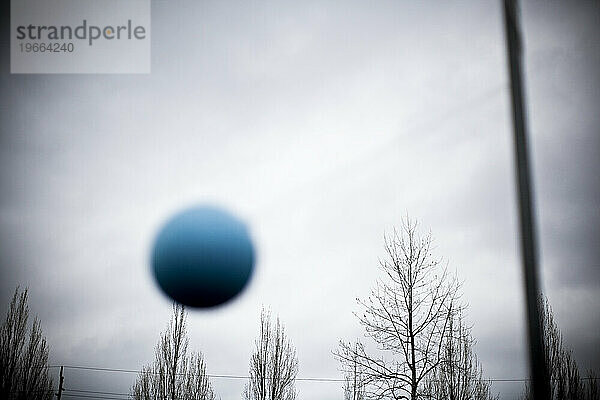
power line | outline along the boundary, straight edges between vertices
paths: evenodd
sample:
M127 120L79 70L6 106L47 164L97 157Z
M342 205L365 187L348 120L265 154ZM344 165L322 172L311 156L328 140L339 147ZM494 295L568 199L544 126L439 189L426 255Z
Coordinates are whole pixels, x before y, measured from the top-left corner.
M84 366L64 365L63 367L67 369L85 370L96 371L108 372L127 373L141 373L145 371L129 369L111 368ZM235 379L250 379L250 377L246 375L220 374L207 374L207 377L212 378ZM295 381L307 381L330 382L344 382L344 379L334 378L322 378L308 377L306 378L296 378ZM49 366L49 368L54 368L58 366ZM176 375L185 375L180 373Z
M125 398L121 397L112 397L97 395L93 395L75 394L63 393L62 395L64 396L85 398L96 399L103 399L118 400L122 400Z
M85 370L94 371L108 372L125 373L140 373L145 372L139 370L116 368L97 367L89 366L63 365L65 369ZM346 379L322 377L302 377L294 379L297 381L320 382L345 382ZM235 379L250 379L250 376L246 375L224 374L207 374L206 376L210 378ZM491 382L527 382L531 380L530 378L490 378L483 380ZM580 380L599 380L600 377L581 377ZM54 368L60 366L49 366L49 368ZM67 391L76 391L76 389L70 389ZM180 376L184 374L176 374ZM105 394L109 394L106 391Z
M65 393L62 395L67 395L67 392L71 392L82 393L86 395L85 397L95 395L103 395L118 396L122 396L131 397L130 393L111 392L101 391L97 391L78 389L65 389ZM519 382L523 381L523 379L497 379L496 382ZM70 396L75 396L79 394L70 394Z
M130 394L128 393L111 392L101 391L86 390L80 389L65 389L65 392L74 392L92 394L110 395L123 396L130 396Z

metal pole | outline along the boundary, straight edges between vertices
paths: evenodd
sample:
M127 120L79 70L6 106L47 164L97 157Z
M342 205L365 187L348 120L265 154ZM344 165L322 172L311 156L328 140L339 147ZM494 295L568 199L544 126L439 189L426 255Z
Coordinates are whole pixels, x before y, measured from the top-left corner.
M58 391L56 395L58 400L61 400L61 398L63 390L63 384L64 380L63 371L63 366L61 366L60 370L59 387Z
M521 243L521 252L523 266L527 321L529 343L530 373L532 381L533 400L548 400L550 391L543 340L543 328L541 324L539 305L540 293L538 287L536 241L532 208L532 198L527 143L527 136L524 105L524 97L522 81L522 66L521 62L522 50L516 0L504 0L504 10L511 89L515 149L516 155L516 168L519 208Z

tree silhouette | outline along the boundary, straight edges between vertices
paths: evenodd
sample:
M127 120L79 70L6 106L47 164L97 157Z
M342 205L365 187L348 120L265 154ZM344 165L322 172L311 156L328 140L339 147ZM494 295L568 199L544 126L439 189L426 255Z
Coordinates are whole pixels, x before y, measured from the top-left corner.
M52 383L48 370L48 346L45 338L42 333L40 322L38 318L34 318L33 324L29 327L28 289L20 292L18 286L14 293L4 322L0 330L0 374L1 384L0 395L1 399L22 400L29 399L36 400L49 399L53 398Z
M572 350L567 347L563 340L563 336L556 322L548 299L543 294L540 298L541 321L543 329L543 338L545 346L545 358L550 380L550 392L551 400L600 400L600 393L597 378L594 372L590 371L587 379L583 378L580 373L579 368L572 354ZM532 399L531 388L527 385L523 398L526 399Z
M377 346L377 354L368 354L363 345L356 346L342 341L335 355L344 365L358 364L363 372L366 398L417 399L427 379L444 360L444 345L451 333L452 320L461 309L458 300L459 285L456 279L448 273L441 260L432 255L432 234L420 235L417 229L417 223L405 218L402 223L400 231L394 230L393 235L385 238L386 259L379 261L383 279L378 280L367 300L357 300L363 312L355 314L365 329L367 336L373 339Z
M272 324L270 313L263 308L261 312L259 336L255 343L255 349L251 357L249 372L250 377L244 391L244 399L249 400L296 400L295 380L298 370L298 361L295 349L286 335L278 317L274 325Z
M491 382L484 379L482 368L473 350L474 342L469 327L465 326L462 315L458 314L451 322L450 333L444 345L443 359L431 375L427 378L425 387L422 393L424 398L434 400L494 400L499 397L491 393Z
M186 312L182 305L174 304L172 316L166 331L161 334L160 339L155 351L155 360L151 365L143 367L131 390L132 397L136 400L185 400L189 399L200 400L215 400L215 395L206 372L206 365L201 352L195 352L189 357L187 353L189 341L186 330Z
M345 372L344 395L344 400L365 400L365 386L363 370L357 357L354 355L358 353L358 347L362 345L358 342L354 344L355 348L354 354L351 354L352 358L349 360L343 362L342 370Z

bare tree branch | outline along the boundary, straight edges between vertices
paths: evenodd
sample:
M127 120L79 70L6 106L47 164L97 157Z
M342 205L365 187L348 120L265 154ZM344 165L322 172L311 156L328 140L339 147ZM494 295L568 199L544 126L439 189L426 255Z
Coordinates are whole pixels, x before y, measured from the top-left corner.
M462 308L458 301L459 282L447 272L447 268L439 259L432 257L432 234L420 235L415 222L405 217L399 230L394 230L391 236L385 236L386 259L380 261L380 268L383 273L383 279L378 280L368 299L358 300L363 312L355 314L365 329L367 336L377 344L378 351L387 355L386 359L365 352L364 346L341 342L335 354L345 367L355 364L361 368L365 384L365 399L418 399L421 395L420 388L427 376L433 372L444 359L443 345L451 332L451 321Z
M562 334L554 318L551 306L547 298L543 294L540 298L541 321L543 328L543 338L545 346L545 359L548 370L550 381L550 400L573 400L577 399L586 400L600 400L600 394L594 371L589 371L589 375L587 380L582 378L577 364L572 355L572 350L567 347L563 340ZM531 399L530 387L525 387L524 399Z
M28 324L29 314L29 308L27 304L28 296L28 289L20 292L18 286L14 293L4 322L0 330L0 377L1 381L0 398L15 400L27 399L40 400L44 399L48 400L53 397L52 382L48 372L48 357L49 349L41 328L41 324L36 316L30 328Z
M491 393L491 382L484 379L482 368L473 352L474 340L471 335L469 327L465 326L462 315L458 314L454 319L450 320L450 335L448 335L443 347L443 359L431 374L427 375L425 386L422 391L422 397L434 400L494 400L499 397Z
M255 341L255 350L251 357L249 371L250 379L244 390L244 399L249 400L295 400L297 395L295 387L295 381L298 370L298 362L295 349L286 335L278 317L273 327L270 313L263 308L261 315L259 338Z
M144 366L131 390L132 396L135 400L215 400L215 395L207 374L205 361L201 352L192 353L191 357L187 355L189 342L186 329L186 312L182 305L174 304L172 316L166 331L162 333L155 351L155 361L149 366Z

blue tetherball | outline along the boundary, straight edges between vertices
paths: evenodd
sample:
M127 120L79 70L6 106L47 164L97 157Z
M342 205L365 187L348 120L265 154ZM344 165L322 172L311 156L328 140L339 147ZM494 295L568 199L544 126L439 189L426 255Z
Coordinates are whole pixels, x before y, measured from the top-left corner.
M213 206L197 206L183 211L173 216L160 230L155 240L151 257L152 270L159 286L170 298L184 305L203 308L216 306L224 303L238 295L248 283L253 273L255 258L254 248L247 229L244 223L224 210Z

